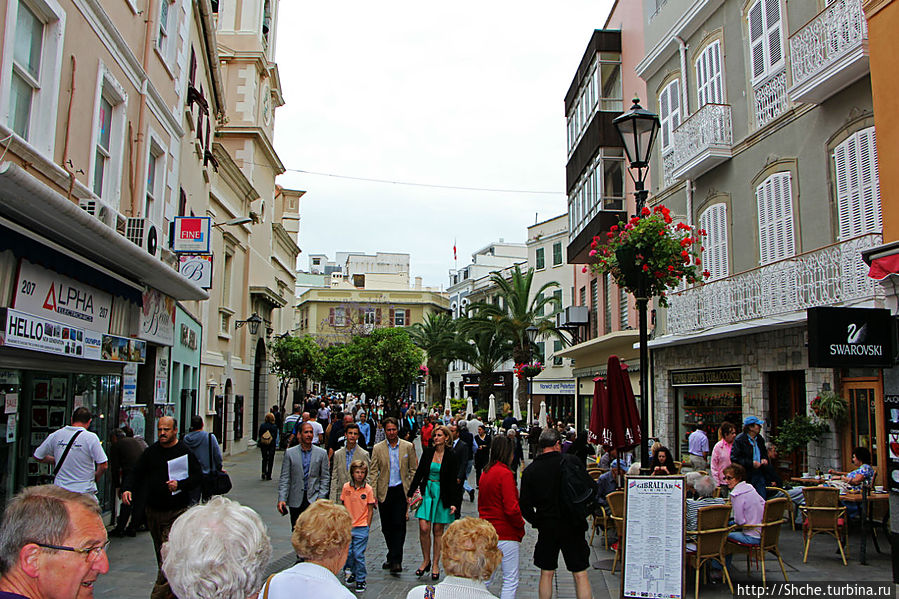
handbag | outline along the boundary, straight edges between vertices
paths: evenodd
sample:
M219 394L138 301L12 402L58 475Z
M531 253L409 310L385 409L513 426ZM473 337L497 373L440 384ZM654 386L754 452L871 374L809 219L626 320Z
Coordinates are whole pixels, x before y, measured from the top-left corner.
M420 491L420 489L416 488L410 501L409 506L410 510L416 510L420 507L423 502L423 497Z
M232 483L229 475L223 470L213 470L203 476L203 492L204 496L208 497L227 494L232 488ZM212 437L211 433L208 437L209 455L211 465L213 461L212 442Z

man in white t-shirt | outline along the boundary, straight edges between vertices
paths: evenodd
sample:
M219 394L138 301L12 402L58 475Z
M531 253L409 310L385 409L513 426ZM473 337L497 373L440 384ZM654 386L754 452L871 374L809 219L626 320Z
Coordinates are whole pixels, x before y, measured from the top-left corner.
M322 441L324 430L320 423L311 419L309 412L304 412L301 421L298 422L295 429L295 434L299 434L300 427L303 423L308 422L313 426L313 437L312 444L315 445L320 446Z
M48 436L34 452L34 458L42 462L54 464L62 464L55 476L54 484L69 491L80 493L97 493L96 482L108 468L108 459L96 434L88 430L92 419L90 411L82 406L75 410L72 417L72 424L56 431ZM69 443L76 434L77 436L64 460L63 455Z

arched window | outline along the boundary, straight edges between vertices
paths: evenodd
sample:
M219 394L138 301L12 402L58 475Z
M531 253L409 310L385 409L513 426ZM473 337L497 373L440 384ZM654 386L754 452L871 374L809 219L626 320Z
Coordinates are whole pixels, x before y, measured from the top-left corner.
M880 233L882 229L882 214L874 126L855 132L833 150L834 177L836 192L838 219L838 239L843 240L869 233Z

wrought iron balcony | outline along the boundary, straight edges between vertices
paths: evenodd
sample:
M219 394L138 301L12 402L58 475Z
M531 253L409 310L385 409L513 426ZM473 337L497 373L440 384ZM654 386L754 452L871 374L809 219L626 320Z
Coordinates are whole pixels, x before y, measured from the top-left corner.
M755 102L756 128L760 129L786 111L789 105L790 98L787 93L785 68L775 73L763 80L753 87Z
M869 72L867 24L861 0L837 0L829 5L808 23L790 37L790 46L793 84L789 91L790 97L795 101L820 103L854 82Z
M670 161L671 167L670 174L673 179L694 178L710 170L722 162L731 158L733 141L731 114L731 106L724 104L705 104L673 131L672 142L674 149Z
M861 251L881 244L881 235L869 234L834 244L715 281L670 294L667 315L667 332L671 334L684 334L708 328L792 313L816 306L831 305L882 297L883 293L879 284L867 276L868 268L862 260Z

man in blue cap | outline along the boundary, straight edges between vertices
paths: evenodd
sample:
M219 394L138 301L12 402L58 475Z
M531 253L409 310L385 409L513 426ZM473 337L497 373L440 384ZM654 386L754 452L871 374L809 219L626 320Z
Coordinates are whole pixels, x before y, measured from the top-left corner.
M764 471L764 467L768 465L768 455L764 438L759 434L765 422L755 416L747 416L743 422L743 431L734 441L731 453L731 462L739 464L746 470L746 482L750 483L763 499L766 495L766 481Z
M608 509L607 495L621 488L619 482L625 470L625 463L620 459L615 459L610 462L609 470L601 475L597 481L597 490L596 501L598 505Z

